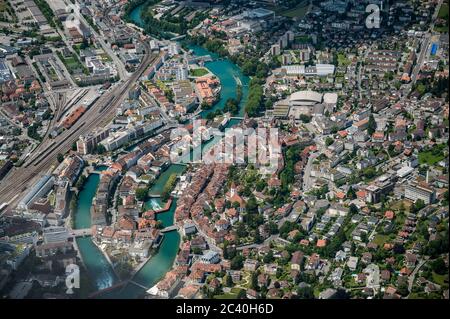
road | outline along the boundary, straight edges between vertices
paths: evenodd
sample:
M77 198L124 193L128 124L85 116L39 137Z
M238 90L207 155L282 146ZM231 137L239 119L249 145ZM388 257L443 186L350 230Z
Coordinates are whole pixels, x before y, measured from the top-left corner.
M104 126L112 120L116 112L116 108L125 98L132 83L136 82L142 75L151 63L155 62L157 56L152 54L148 45L143 43L146 49L146 54L136 72L126 81L122 81L112 90L103 94L81 118L69 129L64 131L51 142L51 146L39 152L33 154L23 166L19 168L15 168L7 177L0 182L0 202L9 202L14 195L19 194L10 204L11 207L15 207L26 191L30 187L43 175L50 172L56 163L57 154L66 152L70 149L73 142L77 140L79 136L91 131L96 127Z
M311 188L313 184L313 181L311 175L310 177L312 166L312 164L319 154L320 153L313 153L309 156L307 164L305 167L303 178L303 188L302 186L303 193L308 192Z
M89 28L95 37L95 38L102 47L105 52L112 58L113 62L113 63L117 68L118 73L121 79L125 80L129 78L129 73L126 71L124 63L120 59L112 50L108 44L104 41L102 36L97 33L90 25L84 17L80 12L79 10L74 10L75 15L83 24Z
M408 291L412 292L412 288L414 283L415 277L417 273L424 264L428 261L429 257L430 256L426 256L423 260L421 260L410 275L408 279Z
M363 57L360 61L358 69L357 77L358 89L359 94L359 98L362 99L362 78L363 66L363 62L366 61L368 55L371 50L371 48L368 48L365 52Z
M220 254L222 253L222 249L215 245L211 238L206 234L205 234L195 221L194 219L194 223L196 227L198 234L199 234L204 238L208 245L210 250L214 251Z
M412 81L408 84L410 89L416 83L418 74L419 74L422 65L427 55L427 53L431 38L433 34L434 26L441 6L443 2L443 0L439 0L434 13L431 20L432 21L429 30L424 36L424 39L421 46L421 50L417 59L417 62L412 72L411 77Z
M144 95L147 99L151 100L154 105L158 105L159 106L159 110L164 122L167 124L178 124L178 121L175 120L169 117L166 112L161 106L158 101L153 98L150 94L144 91L142 91L141 94Z

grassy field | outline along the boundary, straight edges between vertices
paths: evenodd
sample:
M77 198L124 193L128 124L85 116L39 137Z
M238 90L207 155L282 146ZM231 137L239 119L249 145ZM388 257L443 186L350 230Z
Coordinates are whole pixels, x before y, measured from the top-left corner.
M435 26L434 30L437 32L444 33L448 33L449 29L449 27L447 26Z
M7 5L6 1L2 0L0 0L0 12L4 12L6 10L7 6Z
M80 64L74 59L76 58L70 57L65 59L68 67L69 68L72 70L74 70L78 68L81 68Z
M203 68L200 68L196 69L190 70L190 75L196 77L200 77L205 75L209 73L209 71L207 69Z
M17 17L14 11L10 5L10 4L5 1L7 0L0 0L0 21L5 22L17 22Z
M215 294L214 299L236 299L240 289L238 288L232 288L230 292L229 293L225 293L220 295L216 295Z
M409 212L409 210L412 204L412 202L408 200L398 200L400 201L392 202L390 205L390 209L396 211L400 210L401 209L401 205L403 202L403 207L405 211Z
M108 62L112 62L112 59L108 54L104 53L100 55L103 61Z
M447 3L443 3L441 6L440 11L439 9L438 17L447 21L445 24L446 25L436 25L434 29L435 29L435 31L444 33L448 32L449 28L448 24L449 10L449 4Z
M445 279L445 275L440 275L434 272L432 274L432 278L433 282L437 284L442 286L444 283Z
M63 57L62 53L58 51L57 54L60 59L63 63L70 74L74 74L76 70L81 70L84 74L88 75L89 74L89 70L81 63L76 55L77 54L72 54L72 56L68 57L67 58Z
M431 151L427 151L419 153L419 162L420 164L424 164L433 165L437 163L445 158L444 154L433 154L433 152Z
M374 238L373 242L377 244L379 246L383 246L387 241L389 237L388 235L377 234Z
M449 13L449 7L448 3L443 3L441 6L440 11L439 9L438 17L444 19L448 19Z
M286 17L293 18L295 17L302 18L305 16L309 8L308 1L304 1L295 7L296 8L285 10L286 11L281 11L279 14Z
M48 73L51 78L53 81L57 81L59 79L56 73L56 72L53 67L51 67L47 70L49 71Z
M295 42L300 43L306 43L310 42L311 38L309 36L305 35L300 35L302 36L296 36L295 38Z
M411 293L408 297L408 299L426 299L424 298L422 293L413 293L415 292Z
M344 54L340 53L338 55L338 60L339 66L344 66L344 67L349 65L351 62Z

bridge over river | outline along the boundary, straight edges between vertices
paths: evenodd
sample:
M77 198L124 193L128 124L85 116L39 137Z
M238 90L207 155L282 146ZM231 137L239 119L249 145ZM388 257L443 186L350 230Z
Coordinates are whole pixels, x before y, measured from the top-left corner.
M85 228L81 229L75 229L69 230L71 236L75 237L79 237L90 236L92 235L92 229L90 228Z
M171 226L166 227L163 229L161 229L161 233L164 233L172 231L177 230L177 226L173 225Z
M71 236L74 237L78 237L91 236L92 234L92 229L90 228L86 228L82 229L74 229L69 231ZM164 228L160 230L162 234L163 233L164 233L172 231L177 230L177 226L173 225Z

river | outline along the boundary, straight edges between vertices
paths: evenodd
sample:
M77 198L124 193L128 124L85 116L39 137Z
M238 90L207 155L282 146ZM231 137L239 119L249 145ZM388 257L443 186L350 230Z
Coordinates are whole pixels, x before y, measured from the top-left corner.
M76 238L77 245L92 282L92 286L98 290L107 288L118 282L118 280L111 266L102 253L92 241L90 237L84 237L82 238ZM75 229L84 228L89 228L91 225L91 218L90 209L100 178L99 174L90 174L87 179L82 190L79 194L78 199L75 216L74 227ZM106 167L100 167L96 169L100 171L106 169Z
M242 99L237 117L242 117L244 113L243 106L248 96L248 88L249 78L241 73L240 69L228 59L221 59L215 54L199 46L189 47L196 56L210 55L214 61L204 63L206 67L218 77L222 85L220 99L211 110L203 111L200 116L205 116L210 112L223 108L227 99L236 97L237 77L242 85ZM158 282L172 266L179 249L180 237L177 231L165 233L163 241L157 252L139 271L134 277L133 281L150 288ZM119 281L111 267L97 247L93 244L90 238L79 238L77 242L89 273L97 289L108 288ZM99 175L92 174L88 178L84 189L80 193L75 222L75 227L82 228L90 227L90 208L99 180ZM128 284L124 287L106 293L100 298L141 298L145 293L144 289L133 284ZM170 165L159 177L150 190L150 194L155 195L161 194L167 179L173 174L181 175L185 171L185 166L177 165ZM162 221L165 227L173 224L174 214L176 207L176 200L174 200L168 212L157 214L157 219ZM140 5L131 12L130 17L136 25L142 26L141 12L144 5ZM151 199L145 204L149 208L157 208L164 205L159 199ZM214 145L220 138L215 138L206 143L210 146ZM239 120L231 119L226 127L237 124Z

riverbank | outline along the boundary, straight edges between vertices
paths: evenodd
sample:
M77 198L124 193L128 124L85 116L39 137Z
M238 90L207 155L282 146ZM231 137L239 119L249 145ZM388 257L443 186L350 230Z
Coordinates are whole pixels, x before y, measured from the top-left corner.
M234 64L228 59L220 58L218 54L209 51L203 47L198 45L188 44L187 48L192 51L195 56L201 56L210 55L212 59L211 61L205 62L205 67L218 77L221 84L221 89L219 101L213 105L211 109L203 110L199 113L202 118L206 118L209 113L220 111L224 109L229 98L230 99L236 99L237 95L237 87L242 86L242 95L238 110L237 117L243 117L245 113L244 106L248 98L248 86L250 82L250 78L243 75L239 67Z
M101 249L95 244L90 236L88 237L75 238L74 244L80 257L80 259L87 270L94 287L98 290L104 289L110 287L118 281L118 277L109 259ZM97 187L100 181L100 174L93 173L88 175L78 196L77 205L74 212L74 229L82 229L91 227L91 218L90 209L96 193ZM100 166L94 170L100 172L106 169L108 167Z
M94 244L99 250L103 255L104 257L108 262L111 267L111 268L114 272L115 276L120 279L121 279L116 270L113 263L112 262L109 256L106 251L93 240L92 241Z
M129 283L119 289L110 290L105 294L98 296L101 298L136 298L143 297L147 291L143 287L151 288L159 282L173 267L180 247L182 235L179 231L172 231L164 234L164 238L157 252L141 265L134 275L133 280L137 284ZM195 56L211 55L212 61L205 62L205 67L217 76L221 84L221 92L219 100L211 110L205 110L200 113L200 117L205 118L212 112L220 111L224 109L226 102L229 98L236 98L236 89L238 85L242 85L242 98L239 109L238 116L242 117L244 113L243 106L248 96L248 84L250 79L242 74L239 68L229 60L220 58L215 54L199 46L191 46L190 48ZM186 166L182 165L172 164L158 178L149 191L149 195L161 195L164 190L164 186L171 175L175 173L178 176L185 172ZM176 198L174 198L168 211L156 214L156 219L162 222L163 227L173 226L174 222L174 215L177 204ZM147 209L160 209L166 205L158 198L152 198L145 204ZM221 139L216 137L203 144L205 149L211 147ZM229 127L239 123L240 120L230 119L225 127ZM138 11L131 14L130 17L140 17L141 8L137 7ZM107 260L102 256L101 260ZM112 281L109 286L113 286ZM96 246L91 244L98 250Z

